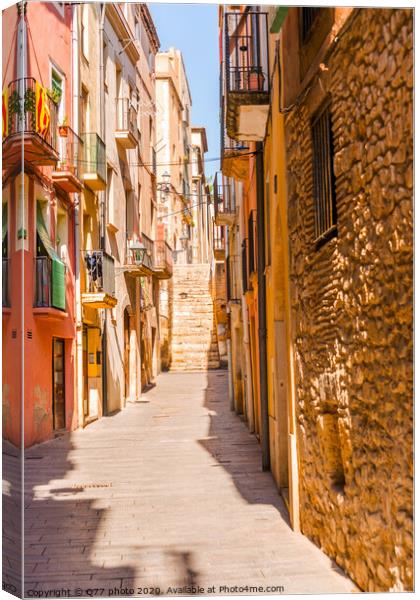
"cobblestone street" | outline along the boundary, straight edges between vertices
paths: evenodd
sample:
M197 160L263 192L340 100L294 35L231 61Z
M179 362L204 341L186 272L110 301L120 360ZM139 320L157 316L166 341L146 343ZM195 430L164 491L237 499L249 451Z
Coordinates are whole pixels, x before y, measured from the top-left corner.
M206 591L214 585L214 593L228 593L225 587L246 586L272 588L289 593L348 592L358 590L335 564L306 538L290 530L287 513L270 474L261 472L260 450L257 441L244 424L229 408L226 370L206 373L160 375L154 388L144 395L142 403L129 404L124 411L94 423L87 428L32 448L26 453L25 570L26 595L66 588L76 595L94 588L104 589L103 595L122 593L131 588L135 592L158 587L164 595L169 587L200 586Z

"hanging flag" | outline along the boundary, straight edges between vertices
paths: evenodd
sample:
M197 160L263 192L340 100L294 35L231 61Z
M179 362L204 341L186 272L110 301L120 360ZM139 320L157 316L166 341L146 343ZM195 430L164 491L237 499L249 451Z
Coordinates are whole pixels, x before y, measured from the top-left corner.
M9 118L8 109L8 90L7 88L3 90L2 95L2 136L3 138L7 137L8 133L8 116Z
M50 110L49 110L47 93L46 89L36 82L36 130L41 136L45 136L48 131L50 123Z

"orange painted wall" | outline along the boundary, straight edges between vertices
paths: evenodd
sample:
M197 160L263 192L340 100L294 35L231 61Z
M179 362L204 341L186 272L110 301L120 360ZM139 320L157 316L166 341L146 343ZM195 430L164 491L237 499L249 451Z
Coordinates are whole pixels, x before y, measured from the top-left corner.
M34 278L36 199L34 195L34 184L37 172L44 180L44 194L50 194L52 240L55 241L55 224L58 196L50 179L51 167L32 167L25 168L29 176L27 180L28 207L27 248L23 253L23 289L22 284L22 250L16 248L16 217L17 207L16 196L17 184L21 177L19 173L10 175L3 193L10 193L9 216L10 309L3 309L3 398L6 392L7 415L4 420L3 437L17 446L20 442L20 408L22 396L22 361L24 374L24 400L25 446L51 438L53 434L52 405L53 388L52 373L52 337L65 338L65 371L66 429L74 429L77 425L77 415L74 408L75 350L75 328L74 313L75 301L74 278L75 259L74 254L74 219L71 194L62 196L68 217L68 260L66 276L66 314L57 319L38 315L33 306L34 298ZM65 113L71 126L71 8L66 6L64 16L50 3L27 3L28 35L28 77L33 77L46 87L51 88L51 61L65 76ZM3 75L6 85L16 77L16 39L14 35L18 20L17 8L15 4L3 12L3 48L9 48L13 44L9 65L6 72L8 53L3 53ZM3 170L8 168L7 161L3 161ZM22 294L24 299L24 308L22 316ZM16 338L11 336L16 330Z

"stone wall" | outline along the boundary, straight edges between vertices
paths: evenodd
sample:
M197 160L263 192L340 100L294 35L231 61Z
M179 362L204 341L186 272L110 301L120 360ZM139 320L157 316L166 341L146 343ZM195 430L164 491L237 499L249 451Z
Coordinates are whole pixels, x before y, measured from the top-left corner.
M299 442L301 529L343 568L364 591L409 590L413 588L412 453L412 234L413 142L412 85L413 47L412 10L361 9L333 48L303 104L289 114L286 123L291 290ZM331 98L336 184L338 235L318 249L314 245L314 219L310 117L328 94Z

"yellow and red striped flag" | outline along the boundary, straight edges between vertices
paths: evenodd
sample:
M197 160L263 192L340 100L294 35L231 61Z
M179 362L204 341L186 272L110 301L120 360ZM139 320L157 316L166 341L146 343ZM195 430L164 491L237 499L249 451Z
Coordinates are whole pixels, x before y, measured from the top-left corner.
M8 134L8 120L9 115L8 108L8 90L7 88L3 90L2 95L2 137L5 138Z
M36 130L41 136L45 136L48 131L50 123L50 113L46 89L36 82Z

